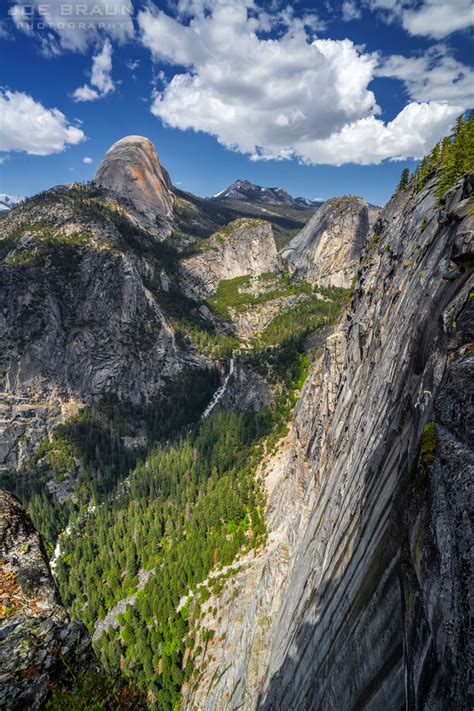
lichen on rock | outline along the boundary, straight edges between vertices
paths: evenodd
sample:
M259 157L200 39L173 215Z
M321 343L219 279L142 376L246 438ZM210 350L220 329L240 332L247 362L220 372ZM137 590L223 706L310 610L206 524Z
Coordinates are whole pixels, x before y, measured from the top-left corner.
M0 490L0 640L0 706L5 709L38 708L43 704L53 686L70 686L73 679L87 672L100 671L100 666L93 652L89 635L84 625L78 622L71 622L59 598L48 564L42 541L25 511L16 498Z

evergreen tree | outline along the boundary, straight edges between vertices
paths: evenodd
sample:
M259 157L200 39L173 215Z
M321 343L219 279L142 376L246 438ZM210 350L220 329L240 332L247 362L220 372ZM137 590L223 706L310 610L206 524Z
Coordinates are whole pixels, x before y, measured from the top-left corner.
M409 184L409 169L405 167L402 171L400 180L396 191L397 193L402 192L406 190Z
M436 193L439 199L450 189L459 178L474 169L474 113L472 109L466 116L460 114L450 136L445 137L442 141L435 145L431 152L423 159L411 177L410 183L415 190L421 190L430 178L436 173Z
M95 625L118 602L136 592L140 567L153 572L124 613L117 616L118 628L109 628L95 645L107 670L132 677L143 691L157 699L153 707L170 710L179 703L180 689L192 674L192 659L188 659L189 637L200 624L201 605L211 593L220 591L219 570L266 539L263 512L264 495L254 474L264 451L263 440L276 441L282 434L309 366L301 343L307 334L338 317L344 291L323 288L324 301L310 289L307 300L289 317L283 314L267 332L248 363L276 384L277 400L274 406L255 413L216 412L204 421L199 417L218 384L216 370L181 373L179 379L169 383L154 401L135 406L121 402L113 395L79 413L55 430L32 465L38 473L44 472L43 482L31 496L30 503L53 544L57 533L57 511L51 505L43 483L50 477L52 464L60 475L81 462L81 476L76 489L77 501L72 510L62 507L60 528L71 522L74 535L63 536L56 574L60 591L73 617L82 620L92 633ZM148 451L130 451L123 446L123 436L133 434L137 425L148 434ZM180 600L192 590L193 602L179 609ZM218 576L202 587L213 567ZM89 505L91 499L98 504L93 510Z

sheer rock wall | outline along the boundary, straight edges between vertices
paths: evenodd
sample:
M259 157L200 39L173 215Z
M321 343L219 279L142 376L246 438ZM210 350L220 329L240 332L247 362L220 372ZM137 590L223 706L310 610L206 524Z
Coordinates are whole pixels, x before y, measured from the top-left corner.
M261 473L268 492L267 519L269 534L267 547L242 561L242 566L220 594L206 603L204 624L217 632L197 658L198 677L185 691L185 709L382 709L400 709L407 699L408 708L468 708L466 662L469 642L466 625L469 543L472 539L468 521L468 479L472 477L472 410L468 410L473 381L471 316L473 229L472 176L458 183L437 206L433 180L418 193L405 192L394 197L382 212L363 249L350 309L327 343L324 354L307 381L296 409L294 427L276 455L269 457ZM419 474L420 443L427 422L439 420L435 459ZM429 493L417 502L412 488Z

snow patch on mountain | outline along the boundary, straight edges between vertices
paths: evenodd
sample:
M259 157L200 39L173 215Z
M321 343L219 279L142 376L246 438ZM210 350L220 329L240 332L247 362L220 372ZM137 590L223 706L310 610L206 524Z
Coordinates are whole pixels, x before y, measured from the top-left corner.
M25 197L16 195L11 195L4 193L0 193L0 211L5 211L10 209L14 207L23 201L24 201Z
M282 187L264 187L253 184L250 181L239 179L223 190L215 194L212 199L225 200L235 200L261 204L276 205L285 205L292 208L317 209L323 203L302 197L295 198Z

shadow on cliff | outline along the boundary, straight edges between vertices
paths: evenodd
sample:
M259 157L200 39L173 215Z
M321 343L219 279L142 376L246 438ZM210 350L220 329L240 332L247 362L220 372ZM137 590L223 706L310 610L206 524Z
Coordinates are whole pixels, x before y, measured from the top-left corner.
M397 551L388 533L380 542L367 568L350 605L346 604L347 586L352 585L359 563L353 554L342 575L328 580L321 589L313 591L303 610L304 617L318 617L314 625L306 621L301 624L288 647L278 670L271 678L265 692L259 696L256 707L258 711L347 711L366 708L399 711L405 708L403 656L403 625ZM367 523L361 517L354 551L367 544L363 534Z
M404 364L386 391L385 420L381 422L383 437L378 446L374 447L361 475L362 492L357 494L357 530L334 556L334 566L340 572L317 588L318 573L310 563L319 524L313 521L313 536L307 538L309 548L301 551L290 574L290 600L288 606L293 614L284 609L278 621L280 630L288 630L288 637L278 631L272 652L273 661L265 689L257 700L257 711L350 711L358 709L397 711L405 708L404 641L404 605L411 605L413 601L401 599L401 544L410 534L403 526L403 506L407 504L408 487L418 455L421 432L433 409L432 393L440 386L436 369L447 355L447 332L443 324L443 314L459 293L469 276L470 269L460 269L449 278L441 269L449 262L453 240L450 234L445 240L445 249L436 252L437 244L434 239L432 273L442 275L433 284L430 301L416 307L410 303L406 308L408 315L417 313L417 328L407 334L412 339ZM407 564L411 567L418 565L408 552ZM419 619L413 626L414 634L419 634ZM412 666L422 661L420 655L411 661ZM293 581L295 602L290 601ZM426 400L416 401L420 392ZM325 546L325 540L319 535L320 545ZM333 530L342 523L336 519ZM321 561L322 554L313 558Z

